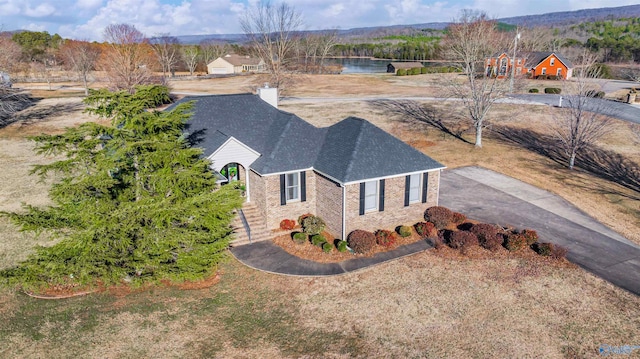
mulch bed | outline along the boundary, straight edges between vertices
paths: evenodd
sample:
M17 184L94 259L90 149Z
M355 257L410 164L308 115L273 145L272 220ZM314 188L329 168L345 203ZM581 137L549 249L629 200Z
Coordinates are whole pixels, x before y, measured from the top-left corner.
M279 231L274 234L273 242L282 248L288 253L300 258L322 263L333 263L360 257L371 257L377 253L389 251L404 245L416 242L422 239L412 228L412 235L408 237L404 238L397 236L397 240L395 244L389 247L375 245L372 251L366 254L356 254L349 252L339 252L335 247L331 252L327 253L323 252L321 248L313 245L310 241L300 244L294 243L290 233L301 230L298 228L291 231ZM336 238L326 232L322 232L324 238Z

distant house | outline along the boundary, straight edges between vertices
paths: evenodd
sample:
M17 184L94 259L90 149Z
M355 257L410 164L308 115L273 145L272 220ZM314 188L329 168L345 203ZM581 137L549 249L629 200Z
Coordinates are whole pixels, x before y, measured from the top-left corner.
M573 67L572 63L561 55L553 52L534 52L517 54L515 58L515 65L513 59L505 52L501 52L485 60L485 70L487 76L494 76L498 78L506 78L510 76L515 66L515 75L524 75L529 74L530 78L535 78L551 76L558 79L569 79L572 75Z
M266 67L265 62L261 59L253 57L234 54L229 54L218 58L207 65L208 74L230 74L248 72L260 72L265 71Z
M259 90L259 96L247 94L187 97L180 101L194 101L193 116L187 126L190 141L194 146L203 148L205 156L212 161L212 169L222 182L238 180L246 186L246 200L243 209L253 237L276 230L283 219L296 219L303 214L310 213L318 215L326 222L328 231L337 238L344 238L354 229L373 230L414 223L422 219L425 209L438 203L440 173L444 166L364 119L349 117L329 127L318 128L293 114L277 109L277 88L264 88Z
M397 73L397 70L402 69L408 70L409 69L416 68L420 68L424 67L422 63L418 62L392 62L387 65L387 73Z
M530 54L529 59L529 69L532 78L538 78L542 76L555 76L559 79L568 79L572 77L573 65L570 61L559 54L552 52L535 52Z
M0 87L11 88L12 86L11 80L9 74L5 72L1 72L0 70Z

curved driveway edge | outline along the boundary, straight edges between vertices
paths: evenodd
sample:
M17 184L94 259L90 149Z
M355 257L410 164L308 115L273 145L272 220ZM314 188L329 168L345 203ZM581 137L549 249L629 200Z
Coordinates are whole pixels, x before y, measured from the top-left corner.
M390 251L379 253L371 257L362 257L351 259L336 263L321 263L303 259L290 254L271 241L263 241L231 248L230 250L234 257L247 266L255 269L271 273L298 276L331 276L344 274L414 254L432 248L431 244L424 239L414 243L402 246Z
M441 177L440 196L440 205L465 214L472 219L520 228L532 228L538 232L542 240L563 246L568 249L567 259L598 276L637 295L640 295L640 247L582 212L564 200L553 194L507 176L480 167L464 167L443 172Z

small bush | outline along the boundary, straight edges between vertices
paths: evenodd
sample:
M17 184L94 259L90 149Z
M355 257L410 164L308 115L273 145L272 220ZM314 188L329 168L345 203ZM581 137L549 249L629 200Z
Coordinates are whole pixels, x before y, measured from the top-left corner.
M409 226L398 226L396 230L399 235L404 238L411 236L412 232L411 227Z
M532 88L527 91L530 93L539 93L539 90L536 88Z
M398 69L396 73L397 76L403 76L407 75L407 70L405 69Z
M415 68L411 68L410 73L412 75L419 75L421 72L421 68L417 67Z
M326 253L332 252L333 246L331 243L325 242L322 245L322 250Z
M590 90L585 92L585 96L589 97L598 98L604 98L605 94L606 93L602 91Z
M379 230L375 232L376 244L386 247L389 247L396 243L395 233L391 231L387 230Z
M452 211L445 207L439 206L434 206L427 209L424 216L425 220L429 222L433 223L438 230L443 229L451 223L453 215Z
M555 259L565 259L568 251L567 249L563 247L558 245L554 245L552 249L551 257Z
M372 250L376 243L376 238L374 234L370 232L362 230L353 230L348 236L347 240L349 247L353 249L357 253L366 253Z
M327 242L325 237L319 234L318 234L311 236L311 243L316 246L323 246L323 244Z
M527 245L530 246L537 242L539 238L539 237L536 231L530 229L526 229L521 232L521 233L524 237Z
M415 230L418 234L419 235L423 238L431 237L435 235L436 233L436 229L433 223L427 222L419 222L414 225Z
M549 94L559 94L561 93L561 89L559 88L545 88L544 91L544 93Z
M280 223L280 229L285 230L290 230L294 228L295 226L295 221L290 219L283 219Z
M458 249L463 249L468 248L475 245L478 245L478 239L476 235L470 232L464 231L455 231L450 234L448 239L448 243L451 248Z
M307 213L305 214L304 214L298 217L298 223L301 227L303 224L303 220L307 217L312 216L312 214L311 213Z
M420 73L423 74L427 74L427 70L429 70L425 67L423 67L420 69Z
M433 242L434 248L439 249L443 248L444 247L446 242L445 237L445 232L443 231L439 231L437 236L433 239Z
M550 243L536 243L532 246L535 252L542 256L547 256L551 257L555 259L559 259L566 258L567 249L561 246Z
M453 212L451 220L455 225L460 224L466 221L467 217L463 214L458 212Z
M338 251L341 252L346 252L347 250L347 245L348 245L346 241L342 240L340 240L339 242L338 240L337 247L336 245Z
M525 247L526 247L526 239L522 234L514 233L510 233L505 240L504 243L505 248L510 251L516 251L520 250Z
M499 229L495 226L490 224L482 223L478 223L480 224L475 224L470 228L470 232L474 233L477 237L480 245L484 248L494 251L498 249L503 243L503 239L502 235L498 233Z
M327 225L325 223L319 216L309 215L302 220L302 227L304 232L311 236L322 233Z
M307 236L305 233L301 232L294 232L292 236L293 240L298 244L303 244L303 243L307 242Z

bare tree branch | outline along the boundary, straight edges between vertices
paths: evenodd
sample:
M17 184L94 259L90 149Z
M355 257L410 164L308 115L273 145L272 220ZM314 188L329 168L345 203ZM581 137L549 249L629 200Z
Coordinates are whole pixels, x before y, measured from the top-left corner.
M181 48L182 56L183 61L187 67L190 73L190 76L193 76L201 57L200 48L194 45L184 46Z
M148 67L151 62L145 36L132 25L126 24L111 24L104 29L104 37L108 44L108 49L105 53L100 64L102 69L107 73L107 77L113 88L118 89L125 89L132 92L135 86L146 83L151 79L151 73Z
M166 78L168 73L172 75L176 65L180 59L180 52L179 48L180 44L179 40L169 34L160 34L150 39L149 42L162 68L163 78Z
M85 95L88 95L88 78L89 74L95 67L96 62L100 55L100 51L98 47L86 41L79 41L67 40L61 49L61 53L67 65L71 67L72 70L76 72L83 83L85 90Z

